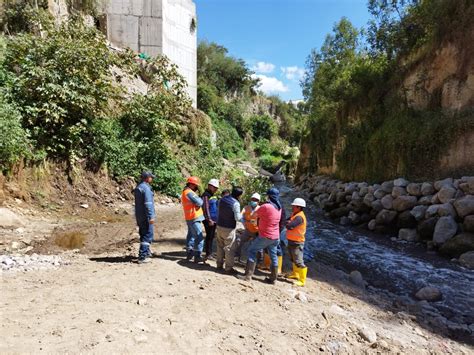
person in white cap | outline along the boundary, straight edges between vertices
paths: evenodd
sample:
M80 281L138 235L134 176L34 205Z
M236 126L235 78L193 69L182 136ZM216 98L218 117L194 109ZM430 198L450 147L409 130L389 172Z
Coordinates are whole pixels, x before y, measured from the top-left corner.
M305 284L307 272L307 268L304 262L304 247L307 222L305 214L303 210L306 206L305 200L301 198L295 198L292 204L292 214L286 224L288 244L288 249L293 266L293 270L291 274L286 277L292 279L296 279L295 285L300 286L304 286Z
M238 236L235 246L235 252L239 257L239 261L241 261L243 246L258 236L258 228L257 217L251 216L259 204L261 197L259 193L254 193L251 197L249 204L245 206L242 212L242 222L245 228L244 232Z
M219 180L215 179L211 179L208 184L207 188L201 197L203 201L203 210L205 219L203 222L206 232L204 248L205 254L205 260L212 258L213 242L215 235L216 231L216 227L218 207L218 199L216 195L215 195L219 187Z

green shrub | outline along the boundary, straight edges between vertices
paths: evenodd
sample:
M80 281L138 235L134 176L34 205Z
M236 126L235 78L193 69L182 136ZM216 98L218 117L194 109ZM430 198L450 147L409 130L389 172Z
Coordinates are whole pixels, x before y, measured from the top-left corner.
M231 159L245 156L244 144L235 127L234 127L228 122L224 120L217 119L213 119L213 123L217 134L217 145L220 149L224 158Z
M274 119L269 116L265 115L261 115L259 116L253 116L248 119L247 124L249 128L252 133L253 140L265 139L270 140L276 135L278 128Z
M264 155L259 158L259 165L264 169L271 172L274 172L274 168L280 163L282 159L280 156L268 155Z

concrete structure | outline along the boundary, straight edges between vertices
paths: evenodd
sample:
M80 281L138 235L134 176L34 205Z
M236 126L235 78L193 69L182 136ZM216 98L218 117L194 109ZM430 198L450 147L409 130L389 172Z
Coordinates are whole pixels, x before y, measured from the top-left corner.
M108 39L117 46L128 47L135 51L145 53L151 56L162 54L166 55L173 62L178 65L180 73L184 76L188 84L188 92L195 107L197 98L197 58L196 7L192 0L110 0L105 9L105 29Z

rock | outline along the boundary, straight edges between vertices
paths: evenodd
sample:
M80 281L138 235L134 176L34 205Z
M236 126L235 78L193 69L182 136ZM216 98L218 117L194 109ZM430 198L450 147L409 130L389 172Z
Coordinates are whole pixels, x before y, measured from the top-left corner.
M385 195L381 200L381 201L383 208L388 210L392 209L393 199L394 198L390 195Z
M350 212L348 217L351 223L354 224L358 224L360 221L360 216L356 213L353 211Z
M422 240L431 240L433 236L436 224L437 224L438 219L437 217L434 217L427 219L419 223L417 229L419 235Z
M410 182L403 178L398 178L393 181L394 186L397 187L404 187L408 186L409 183Z
M474 234L474 215L469 215L464 218L463 228L465 232L473 232Z
M463 253L459 258L459 263L463 266L469 269L473 270L474 268L474 251L468 251L470 252Z
M15 232L18 234L22 234L25 233L25 229L21 227L20 227L16 229L15 228Z
M371 193L369 193L364 196L363 202L366 206L371 207L372 202L376 199L375 198L373 194Z
M437 288L431 286L427 286L422 288L415 294L416 298L420 300L425 300L430 302L442 300L442 295L441 291Z
M330 214L331 218L335 219L338 218L345 216L347 216L350 211L349 208L345 207L340 207L331 211Z
M417 237L417 231L416 229L412 229L404 228L399 230L399 235L398 233L399 239L407 241L412 242L416 241Z
M412 215L410 210L405 210L407 211L402 212L398 215L397 222L397 227L400 228L407 228L409 229L414 228L417 226L417 222L413 215Z
M360 187L359 194L360 197L363 197L368 194L368 187L366 186L362 186L364 187Z
M403 196L407 195L407 192L405 188L403 187L399 187L395 186L392 191L392 194L391 194L393 198L396 198L400 196Z
M360 197L358 192L356 190L351 196L351 200L361 200L361 197Z
M371 205L373 210L378 211L379 211L383 210L383 206L381 202L381 200L377 200L373 201Z
M459 217L463 218L468 215L474 214L474 195L468 195L459 199L454 202L454 206L459 216Z
M456 234L458 227L453 217L449 216L441 217L436 224L435 230L433 236L433 242L437 245L442 245Z
M391 193L394 186L394 182L392 181L386 181L381 184L381 188L384 192L389 194Z
M474 234L470 233L461 233L450 239L439 249L440 253L451 256L456 257L462 254L469 251L474 251Z
M441 180L437 181L434 183L434 187L437 191L441 190L442 187L447 186L453 186L453 182L454 182L452 178L448 178Z
M434 194L435 190L432 184L426 182L421 185L421 194L424 196L426 196Z
M356 271L352 271L349 276L349 280L354 284L360 287L365 288L367 283L366 282L363 278L361 273L359 271L355 270Z
M441 205L440 204L436 204L428 207L425 214L425 218L430 218L438 215L438 210Z
M349 217L344 216L340 218L339 224L343 226L347 226L351 224L351 221Z
M355 192L357 191L357 184L353 183L350 183L346 185L344 191L346 194L347 195L351 195Z
M304 292L300 291L297 294L296 292L295 298L299 300L304 303L307 303L308 301L307 295Z
M6 229L15 229L24 226L24 224L21 217L12 211L6 208L0 208L0 227Z
M137 300L137 304L140 305L145 305L147 304L147 300L142 298L141 298Z
M90 206L86 203L82 204L79 206L84 209L88 209L89 207Z
M446 203L448 202L455 197L457 191L454 187L446 185L441 188L438 193L438 199L439 199L441 203Z
M418 221L422 220L424 218L428 207L427 206L419 205L420 206L415 206L410 212L413 217Z
M393 202L393 209L400 212L406 210L411 209L416 206L417 202L417 198L413 196L398 196Z
M418 202L418 205L423 205L427 206L431 205L431 201L433 197L432 195L428 195L420 198Z
M372 231L375 230L376 225L376 221L377 220L373 219L369 221L368 225L368 229Z
M397 212L391 210L387 210L383 209L377 214L376 219L376 224L379 225L388 225L392 223L395 219L397 216Z
M360 336L366 341L372 344L373 342L374 344L377 340L377 336L374 330L364 326L360 326L358 330Z
M417 197L422 195L421 189L421 185L417 183L411 183L407 185L406 189L409 194L413 196L417 196Z
M457 214L452 204L450 203L445 203L440 205L437 212L438 216L442 217L445 216L451 216L454 218L458 217L457 216Z
M438 193L437 193L432 197L431 202L433 204L440 204L440 201L438 197Z
M377 189L374 193L375 194L373 194L376 199L380 199L386 195L387 194L384 190L380 188L381 189Z
M463 192L467 194L470 193L470 187L468 183L460 183L459 185L459 189Z

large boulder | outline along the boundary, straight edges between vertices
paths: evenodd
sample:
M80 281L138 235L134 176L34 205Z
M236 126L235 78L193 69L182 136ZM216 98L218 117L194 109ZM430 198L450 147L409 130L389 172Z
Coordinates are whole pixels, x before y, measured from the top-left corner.
M6 208L0 208L0 228L9 229L15 229L24 226L24 224L21 217L12 211Z
M385 209L392 209L393 199L394 198L390 195L385 195L381 200L382 205L384 208Z
M423 196L433 195L435 191L435 190L432 184L426 182L421 185L421 192Z
M447 203L451 201L455 196L457 191L454 187L446 185L447 186L443 186L438 193L438 199L439 199L441 203Z
M354 183L350 183L346 185L344 191L347 195L352 195L356 190L357 192L357 184Z
M376 199L380 199L386 195L388 193L386 192L381 188L380 188L376 190L375 190L374 194L373 194Z
M350 209L347 207L340 207L335 209L330 212L330 217L334 219L349 215Z
M473 232L474 234L474 215L469 215L464 218L463 228L465 232Z
M422 240L431 240L433 236L434 232L438 219L437 217L433 217L423 221L418 224L417 229L419 235Z
M371 207L372 207L372 203L375 199L374 195L371 193L367 193L364 197L363 202L366 206Z
M427 206L419 205L420 206L415 206L410 212L414 218L418 221L422 220L424 218L428 207Z
M426 195L428 196L424 196L419 199L418 204L421 205L427 206L431 205L431 201L433 197L433 195Z
M390 210L383 209L378 213L376 217L376 221L377 225L388 225L392 223L393 223L397 216L397 212Z
M412 242L416 241L417 237L417 230L415 229L403 228L399 230L399 234L398 235L399 239L407 241Z
M425 218L430 218L436 216L441 205L439 204L434 204L436 205L431 205L426 209Z
M431 286L428 286L421 288L415 295L416 298L420 300L430 301L431 302L438 301L442 299L442 295L441 291L437 288Z
M394 182L392 181L386 181L381 184L381 188L384 192L389 193L391 193L394 186Z
M372 209L378 212L382 210L383 210L383 206L380 200L376 200L374 201L373 201L371 205Z
M376 221L377 220L373 219L369 221L368 225L368 229L372 231L375 230L376 226Z
M400 228L407 228L409 229L414 228L417 226L417 222L414 216L412 215L410 210L405 210L407 211L402 212L398 215L397 222L397 227Z
M451 178L447 178L445 179L436 181L434 184L434 188L438 191L441 190L442 187L447 186L453 186L454 180Z
M422 195L421 190L421 185L418 183L411 183L407 185L406 189L409 194L413 196L420 196Z
M459 261L461 265L469 269L473 270L474 268L474 251L470 251L465 253L464 253L459 257Z
M450 239L439 249L440 253L448 255L453 257L457 257L462 254L469 251L474 251L474 233L461 233Z
M410 182L403 178L398 178L393 181L394 186L397 187L406 187L409 183Z
M459 216L459 217L463 218L468 215L474 214L474 196L472 195L468 195L459 199L454 202L454 206Z
M398 196L393 202L393 209L400 212L406 210L411 209L417 205L417 198L414 196Z
M433 236L433 242L437 245L442 245L454 236L457 232L458 226L454 218L450 216L441 217L436 224L435 230Z
M395 186L392 191L392 194L391 194L393 198L396 198L400 196L404 196L407 195L407 192L405 188L403 187Z
M445 203L440 205L437 212L438 216L442 217L445 216L451 216L454 218L458 217L457 216L457 214L452 204L450 203Z

